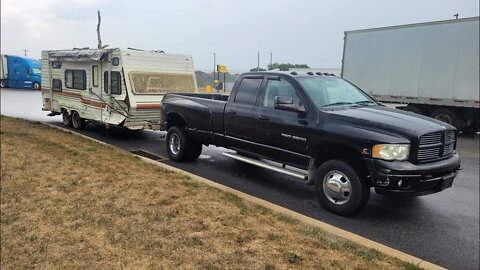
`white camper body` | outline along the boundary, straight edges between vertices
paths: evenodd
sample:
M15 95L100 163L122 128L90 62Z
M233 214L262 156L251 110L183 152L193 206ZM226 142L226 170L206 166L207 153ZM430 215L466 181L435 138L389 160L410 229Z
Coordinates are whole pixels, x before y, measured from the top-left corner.
M120 126L131 129L158 129L160 118L160 103L165 93L174 92L197 92L196 82L193 61L191 55L172 54L134 50L110 49L75 49L66 50L42 51L42 88L43 110L50 111L54 114L63 114L70 118L72 114L78 113L82 120L93 121L105 124Z

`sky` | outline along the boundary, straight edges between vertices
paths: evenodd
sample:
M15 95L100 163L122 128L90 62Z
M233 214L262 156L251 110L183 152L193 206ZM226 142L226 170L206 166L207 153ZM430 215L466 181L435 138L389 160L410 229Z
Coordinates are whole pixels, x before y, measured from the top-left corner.
M266 68L272 53L273 62L305 64L317 68L341 68L344 31L432 21L454 19L453 15L458 13L460 18L479 16L479 0L406 0L398 1L376 0L328 0L253 0L230 1L226 0L159 0L155 1L137 0L1 0L1 53L23 55L26 48L28 57L39 58L41 50L66 49L97 46L96 26L98 9L102 14L101 32L103 44L123 48L129 47L150 50L163 50L169 53L183 53L193 55L196 70L209 71L213 69L213 52L217 57L217 64L225 64L230 71L242 72L257 66L257 52L260 52L260 66Z

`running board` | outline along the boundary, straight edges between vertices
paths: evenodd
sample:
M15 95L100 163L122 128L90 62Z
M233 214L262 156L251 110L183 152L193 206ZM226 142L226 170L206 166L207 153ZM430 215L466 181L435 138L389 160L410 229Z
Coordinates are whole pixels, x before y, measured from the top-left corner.
M295 177L303 180L307 180L309 175L298 172L297 172L276 166L268 164L264 162L254 159L239 155L235 153L226 152L221 154L223 154L223 155L243 162L260 167L267 169L287 175Z

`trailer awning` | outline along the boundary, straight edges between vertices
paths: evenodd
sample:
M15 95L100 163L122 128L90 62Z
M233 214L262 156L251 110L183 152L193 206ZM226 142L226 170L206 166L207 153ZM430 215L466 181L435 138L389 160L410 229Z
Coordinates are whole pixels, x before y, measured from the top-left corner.
M105 59L110 51L111 50L95 49L80 49L76 50L65 50L53 51L49 52L49 60L54 61L56 60L77 62L78 61L97 61Z

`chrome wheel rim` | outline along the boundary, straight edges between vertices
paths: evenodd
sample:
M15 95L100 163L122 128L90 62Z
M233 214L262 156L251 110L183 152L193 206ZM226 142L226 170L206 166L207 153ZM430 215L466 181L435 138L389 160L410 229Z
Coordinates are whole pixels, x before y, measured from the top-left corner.
M181 148L180 145L180 139L178 135L174 133L170 136L169 145L170 150L174 155L178 155L178 152L179 154Z
M351 196L351 192L352 188L350 181L347 176L343 173L339 171L329 171L325 176L323 180L323 190L325 195L329 201L336 205L342 205L348 202Z

